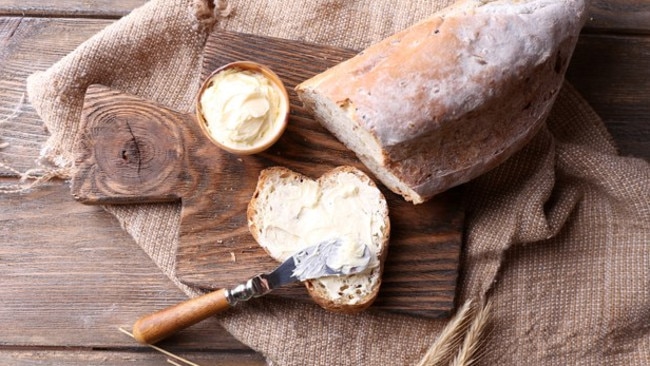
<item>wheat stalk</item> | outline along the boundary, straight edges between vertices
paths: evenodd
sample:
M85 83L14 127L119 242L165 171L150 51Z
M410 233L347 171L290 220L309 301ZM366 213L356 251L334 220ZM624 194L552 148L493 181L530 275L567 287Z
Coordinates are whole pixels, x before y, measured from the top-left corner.
M176 366L184 366L182 365L191 366L201 366L181 357L174 354L159 347L153 345L147 344L147 346L169 357L167 360L168 363ZM123 333L133 338L134 338L133 334L119 326L118 330ZM179 361L180 363L173 361L172 359Z
M480 349L484 342L484 333L486 330L490 320L491 301L488 301L478 312L474 318L470 327L466 334L461 347L450 366L472 366L479 360L484 353L485 352Z
M476 309L471 300L468 300L458 311L455 316L444 328L439 336L429 349L425 355L416 366L447 366L453 359L457 349L460 347L463 341L463 336L470 325Z

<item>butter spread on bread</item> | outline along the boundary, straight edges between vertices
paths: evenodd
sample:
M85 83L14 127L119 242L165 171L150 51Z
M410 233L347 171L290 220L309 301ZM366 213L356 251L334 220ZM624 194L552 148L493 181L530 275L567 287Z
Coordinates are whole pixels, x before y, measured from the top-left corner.
M255 193L249 204L247 213L250 232L259 244L276 260L281 262L299 250L329 240L338 240L344 245L325 261L330 268L344 270L368 264L365 270L353 275L328 277L307 281L305 285L313 299L326 309L344 312L355 312L367 308L376 298L381 282L384 261L387 251L390 229L386 199L369 177L356 168L344 166L332 170L315 180L282 167L267 168L261 172Z
M388 188L414 203L420 203L449 188L467 181L493 168L510 156L532 138L547 116L561 86L566 69L585 17L585 0L496 0L467 0L461 1L406 29L371 46L356 56L298 85L296 90L307 109L312 111L317 120L357 155L360 159Z

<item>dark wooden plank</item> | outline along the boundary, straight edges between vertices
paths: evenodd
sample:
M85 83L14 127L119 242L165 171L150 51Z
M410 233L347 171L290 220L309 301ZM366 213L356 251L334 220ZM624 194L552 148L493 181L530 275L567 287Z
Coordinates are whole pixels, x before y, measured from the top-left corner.
M566 77L590 104L602 119L619 147L622 154L641 157L650 161L650 36L581 35Z
M0 15L13 15L43 17L69 17L118 18L128 14L131 10L144 4L147 0L59 0L50 2L38 0L0 0Z
M0 322L4 330L0 336L0 345L80 347L139 347L130 339L118 331L118 327L129 328L139 316L186 299L185 295L165 276L121 228L113 217L98 207L79 204L70 197L69 187L61 182L55 182L26 194L0 195L0 279ZM245 346L235 340L217 324L216 319L210 319L174 336L166 343L186 349L229 350L248 350ZM1 183L15 180L4 177Z
M590 32L596 31L606 33L635 33L650 34L650 3L646 0L591 0L588 20L585 25L585 31Z
M0 364L16 366L48 366L52 365L63 366L85 366L92 365L115 366L129 365L150 366L170 365L166 360L171 358L153 350L141 351L117 350L62 349L6 349L6 347L0 347ZM262 366L266 364L261 356L249 352L235 353L223 353L176 351L172 350L176 355L196 364L203 366L217 365L222 366Z

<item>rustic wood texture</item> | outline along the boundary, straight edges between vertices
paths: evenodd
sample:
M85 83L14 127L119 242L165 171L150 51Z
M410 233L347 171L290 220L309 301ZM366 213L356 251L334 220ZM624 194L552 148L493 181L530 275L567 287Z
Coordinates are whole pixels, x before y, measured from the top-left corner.
M650 161L650 37L633 36L584 34L580 39L567 73L567 78L576 88L603 120L618 146L621 154L640 157Z
M340 165L352 165L369 173L356 157L305 112L293 89L296 84L355 54L351 51L284 40L225 32L218 32L209 37L205 52L204 77L225 63L245 59L265 64L277 73L290 91L291 114L287 131L269 151L253 156L237 156L224 152L209 142L201 132L193 115L178 113L131 96L98 87L86 99L83 115L85 127L77 155L78 170L72 184L73 195L83 203L103 203L161 202L182 199L181 221L176 273L181 281L193 286L211 289L235 286L255 274L273 269L277 264L254 240L247 227L246 208L256 187L259 171L278 164L315 178ZM445 194L424 204L415 206L380 186L388 202L392 225L391 240L380 292L374 308L427 316L445 316L453 309L461 241L462 212L456 191ZM270 295L309 300L304 286L296 284L276 291Z
M0 15L40 16L49 17L78 17L101 18L118 18L128 14L132 10L146 3L146 0L59 0L53 1L31 0L0 0Z
M25 82L27 77L37 71L44 70L73 50L82 42L108 25L110 20L15 18L1 17L0 25L0 145L7 145L0 149L0 161L21 172L33 168L48 134L41 120L29 102ZM0 176L14 176L16 174L0 166Z
M0 249L0 319L4 330L0 338L0 365L163 365L166 359L154 351L148 351L113 330L116 325L128 326L140 315L174 303L185 298L155 267L120 228L115 220L99 208L80 205L70 199L67 182L54 182L52 186L20 195L0 196ZM623 153L650 159L648 124L650 61L650 38L646 35L650 22L649 3L644 0L593 0L591 6L592 19L588 20L586 32L579 40L568 78L602 117ZM50 19L0 17L0 122L0 144L11 144L0 150L0 160L24 171L33 166L41 145L48 135L34 111L27 102L15 117L6 122L24 92L25 77L33 72L45 69L112 21L97 19ZM263 360L234 341L220 342L221 337L228 337L214 321L208 320L165 342L165 346L202 365L264 365ZM111 12L113 2L87 0L46 2L38 1L0 0L0 14L25 15L21 3L36 7L54 6L43 16L72 13L60 8L64 4L86 4L103 12ZM61 212L72 212L74 219L60 220ZM0 179L0 184L16 183L18 179ZM13 173L0 168L0 175L16 177ZM111 309L109 318L99 310ZM55 230L44 232L58 220Z
M72 194L76 199L88 204L119 204L130 203L171 202L192 194L196 191L204 169L209 169L214 162L204 161L219 153L201 133L192 115L175 112L151 102L97 85L89 89L82 114L84 131L79 138L75 156L77 171L72 181ZM199 161L195 166L195 158Z
M118 18L127 14L132 10L144 4L147 0L60 0L53 2L47 2L40 0L0 0L0 15L29 16L64 17ZM650 3L645 0L592 0L589 9L589 17L585 27L589 30L608 31L639 32L646 33L650 32Z
M650 3L646 0L591 0L589 11L588 21L585 25L587 31L634 33L650 34Z
M70 197L69 188L61 182L55 182L24 195L0 195L0 234L2 244L0 248L0 322L5 330L0 336L0 349L5 345L61 347L103 347L108 344L118 347L134 347L134 342L116 329L120 326L129 329L135 320L143 314L185 300L186 296L167 279L147 256L119 226L114 218L99 207L79 204ZM224 349L242 351L248 349L235 340L217 324L216 319L210 319L173 337L165 344L186 349Z
M0 365L51 366L87 366L91 365L114 366L134 365L143 366L151 366L172 365L167 362L168 357L153 350L97 350L81 348L51 348L27 350L21 348L17 349L0 350ZM262 356L251 353L223 352L222 353L173 350L176 355L202 366L262 366L267 365Z

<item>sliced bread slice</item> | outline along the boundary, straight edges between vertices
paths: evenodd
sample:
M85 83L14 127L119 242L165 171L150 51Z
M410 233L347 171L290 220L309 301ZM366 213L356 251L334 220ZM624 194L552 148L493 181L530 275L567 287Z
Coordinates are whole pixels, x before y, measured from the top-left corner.
M263 170L260 174L256 190L249 204L247 213L249 229L256 241L278 262L283 261L294 253L309 246L333 239L342 241L352 254L365 245L370 249L371 257L368 267L363 271L353 275L323 278L304 281L309 293L316 303L329 310L348 313L358 312L370 306L377 296L380 287L383 267L389 241L390 225L386 200L373 181L365 174L354 167L342 166L329 171L316 180L282 167L274 167Z

